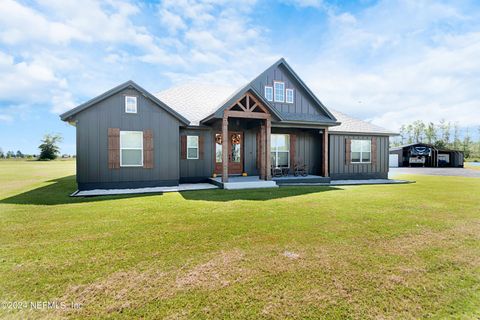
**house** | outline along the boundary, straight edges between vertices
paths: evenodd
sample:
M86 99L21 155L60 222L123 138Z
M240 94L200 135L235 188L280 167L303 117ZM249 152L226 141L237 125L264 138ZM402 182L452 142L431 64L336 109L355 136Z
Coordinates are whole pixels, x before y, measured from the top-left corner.
M98 188L126 188L176 185L180 183L204 181L213 175L218 175L223 183L228 182L229 177L236 175L258 176L262 180L273 180L271 168L280 168L292 174L294 168L304 168L310 176L316 178L311 182L327 182L331 179L370 179L387 178L389 137L396 134L390 131L326 108L283 58L267 69L246 85L236 89L224 86L191 84L175 87L153 95L132 81L128 81L83 104L61 115L61 119L76 127L77 160L77 181L79 190Z
M444 148L438 148L431 144L421 143L414 143L396 147L390 149L389 156L390 167L412 167L416 166L425 167L464 167L464 152L457 150L452 150Z

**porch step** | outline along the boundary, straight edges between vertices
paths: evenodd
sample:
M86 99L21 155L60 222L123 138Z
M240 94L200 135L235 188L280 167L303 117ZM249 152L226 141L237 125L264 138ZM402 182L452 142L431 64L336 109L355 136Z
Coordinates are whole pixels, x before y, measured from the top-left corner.
M271 179L276 182L279 185L285 185L306 184L319 184L323 183L328 184L330 183L331 179L330 177L326 177L314 175L308 175L306 176L297 176L275 177Z
M224 189L234 190L245 189L268 188L277 188L278 186L275 181L268 181L262 180L257 176L251 176L249 177L229 177L229 181L225 183L221 182L221 177L209 178L211 183L220 187Z

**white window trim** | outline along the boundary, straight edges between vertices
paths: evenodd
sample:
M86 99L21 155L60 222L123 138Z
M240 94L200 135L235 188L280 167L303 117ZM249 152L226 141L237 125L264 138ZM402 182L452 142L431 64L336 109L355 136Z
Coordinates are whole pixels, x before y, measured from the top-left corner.
M272 86L265 86L264 89L264 95L267 101L273 101L274 95L274 90ZM271 93L272 93L271 99L268 99L267 93L267 89L271 89Z
M285 102L291 104L293 104L295 99L294 96L294 90L292 89L285 89ZM288 97L287 91L288 93L289 91L292 92L292 101L288 101L287 97Z
M285 82L279 81L274 81L273 88L273 96L274 102L278 102L283 103L285 102ZM275 84L278 84L276 83L283 84L283 100L277 100L276 97L276 88Z
M199 136L195 135L187 135L187 151L186 149L187 156L187 160L195 160L199 159ZM196 138L196 147L189 147L188 145L188 141L190 137L192 137ZM196 155L196 157L189 157L189 154L188 149L195 149L197 150Z
M288 140L289 142L289 146L288 151L280 151L282 153L286 153L288 154L287 158L287 162L288 164L287 168L289 168L291 167L290 160L290 135L288 134L271 134L274 135L284 135L289 136ZM277 163L273 164L273 165L276 169L278 166L278 153L280 152L277 150L273 151L271 151L271 153L275 153L275 158ZM271 149L273 149L272 146L271 144ZM273 139L270 140L273 141Z
M363 153L368 153L365 151L360 150L360 161L358 162L353 162L352 160L352 156L353 152L351 149L350 154L350 158L351 164L371 164L372 156L372 140L364 139L352 139L350 142L351 145L353 141L370 141L370 152L369 150L370 156L370 161L362 161L362 157Z
M125 96L125 113L136 114L137 112L137 97L135 96ZM135 101L135 111L129 111L127 107L128 104L127 103L128 98L133 98Z
M143 153L144 148L143 143L143 131L133 131L123 130L125 131L120 131L120 167L143 167L144 165L144 160L143 156L144 152ZM139 148L122 148L122 132L132 132L141 133L141 149ZM137 165L124 165L122 161L122 150L141 150L141 164Z

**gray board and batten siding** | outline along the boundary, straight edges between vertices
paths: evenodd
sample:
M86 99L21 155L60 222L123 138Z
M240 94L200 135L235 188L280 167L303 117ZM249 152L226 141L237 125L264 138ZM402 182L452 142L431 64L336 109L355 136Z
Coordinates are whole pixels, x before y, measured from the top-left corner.
M286 89L294 89L294 103L283 103L274 101L270 102L280 114L283 121L328 122L335 124L335 119L320 102L315 99L307 90L309 90L302 82L301 84L293 72L284 61L272 66L265 71L252 81L251 85L259 94L264 95L264 90L265 86L274 86L274 81L284 82Z
M329 165L330 177L333 179L387 179L388 177L389 163L389 136L376 136L348 134L329 134ZM369 139L367 140L376 139L376 159L375 163L352 163L346 159L346 143L347 139L356 140Z
M104 188L145 187L164 185L177 185L179 180L179 128L182 124L174 115L161 108L151 100L135 89L127 88L97 103L94 107L85 109L74 115L72 120L76 121L77 167L77 182L80 190L87 189ZM123 131L137 131L152 130L153 136L153 168L135 167L121 167L117 169L109 169L108 164L108 128L117 128ZM137 97L137 114L125 113L125 95Z

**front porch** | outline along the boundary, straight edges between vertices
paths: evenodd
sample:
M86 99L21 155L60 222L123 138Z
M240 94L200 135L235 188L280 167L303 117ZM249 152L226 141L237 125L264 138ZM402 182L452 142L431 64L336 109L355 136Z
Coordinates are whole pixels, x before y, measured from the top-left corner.
M327 183L331 180L328 176L328 127L315 127L275 126L281 122L276 116L276 111L263 102L261 98L253 92L246 92L236 97L227 108L223 110L221 118L211 119L207 124L213 128L213 146L214 174L218 177L211 180L222 184L223 188L229 183L257 183L261 181L274 182L261 185L275 186L279 184L300 183ZM277 171L282 171L281 177L277 177ZM243 174L248 174L250 177L238 177Z

